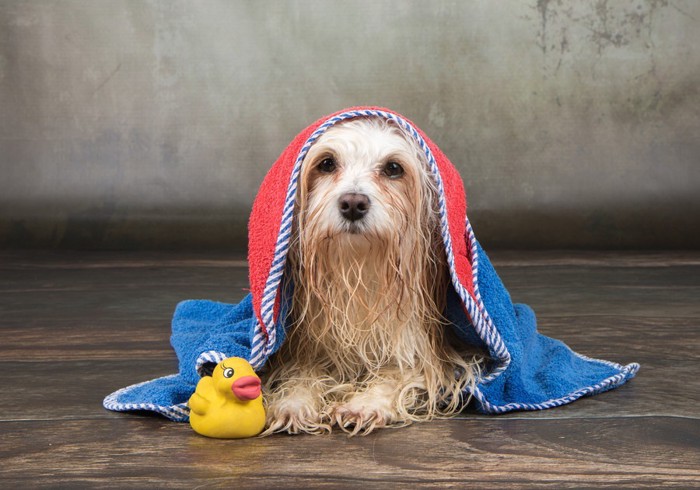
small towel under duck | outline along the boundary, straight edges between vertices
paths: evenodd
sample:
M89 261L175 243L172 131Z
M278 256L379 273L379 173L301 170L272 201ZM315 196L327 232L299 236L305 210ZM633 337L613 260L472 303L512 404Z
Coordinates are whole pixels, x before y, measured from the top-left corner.
M536 410L554 407L620 386L635 375L640 366L635 363L625 365L594 359L575 353L563 343L538 333L534 311L526 305L512 303L510 296L475 237L467 216L466 193L457 170L433 142L409 120L387 109L364 107L344 110L319 120L300 133L285 150L264 179L255 201L249 224L249 260L251 293L236 305L203 300L184 301L177 306L173 319L171 343L179 360L179 373L126 387L106 397L103 406L116 411L150 410L177 421L189 420L187 402L200 378L211 364L233 356L246 358L258 370L285 340L285 312L290 293L282 281L289 247L298 176L305 154L322 133L338 122L359 117L377 117L390 119L410 133L424 152L438 189L441 231L450 272L451 283L445 316L462 339L490 352L490 363L471 393L480 412L496 414L516 410Z

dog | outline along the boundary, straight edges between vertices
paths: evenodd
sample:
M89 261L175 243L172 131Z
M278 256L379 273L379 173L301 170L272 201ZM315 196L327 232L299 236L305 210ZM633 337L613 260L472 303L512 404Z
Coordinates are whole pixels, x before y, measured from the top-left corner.
M312 145L302 163L296 198L292 240L285 275L293 286L286 341L271 361L264 379L267 414L266 435L279 432L316 434L330 432L334 426L352 435L364 435L382 427L398 427L455 414L463 406L465 389L476 382L482 358L456 339L443 316L450 280L440 230L436 183L429 170L425 155L413 138L394 122L382 118L368 117L348 120L331 127Z

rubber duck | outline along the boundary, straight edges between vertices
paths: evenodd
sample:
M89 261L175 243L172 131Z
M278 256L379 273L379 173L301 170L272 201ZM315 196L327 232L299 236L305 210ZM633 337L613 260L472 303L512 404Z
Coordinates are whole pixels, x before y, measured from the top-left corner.
M205 376L198 382L195 392L189 400L191 426L199 434L214 438L244 438L258 435L264 428L266 416L263 404L260 379L246 360L238 357L232 357L224 360L216 366L211 376Z

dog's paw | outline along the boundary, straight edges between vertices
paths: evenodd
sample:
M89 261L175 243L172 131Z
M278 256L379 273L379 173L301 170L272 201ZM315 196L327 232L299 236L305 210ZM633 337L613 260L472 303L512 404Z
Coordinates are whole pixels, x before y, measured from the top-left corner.
M397 417L388 400L384 400L362 394L358 394L347 402L334 407L331 413L331 420L335 424L342 430L346 432L351 436L360 435L366 435L377 429L391 425L397 421Z
M262 435L268 435L280 432L286 432L290 434L297 434L301 433L314 434L321 434L331 432L331 426L329 422L312 403L302 399L286 398L270 405L267 410L267 421L266 428Z

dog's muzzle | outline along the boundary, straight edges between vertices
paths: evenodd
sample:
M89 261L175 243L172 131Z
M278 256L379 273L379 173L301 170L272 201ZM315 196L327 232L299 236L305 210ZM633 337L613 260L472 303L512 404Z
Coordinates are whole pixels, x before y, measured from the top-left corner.
M338 204L341 215L348 221L353 222L360 220L369 212L370 205L370 201L367 195L356 193L347 193L340 196Z

